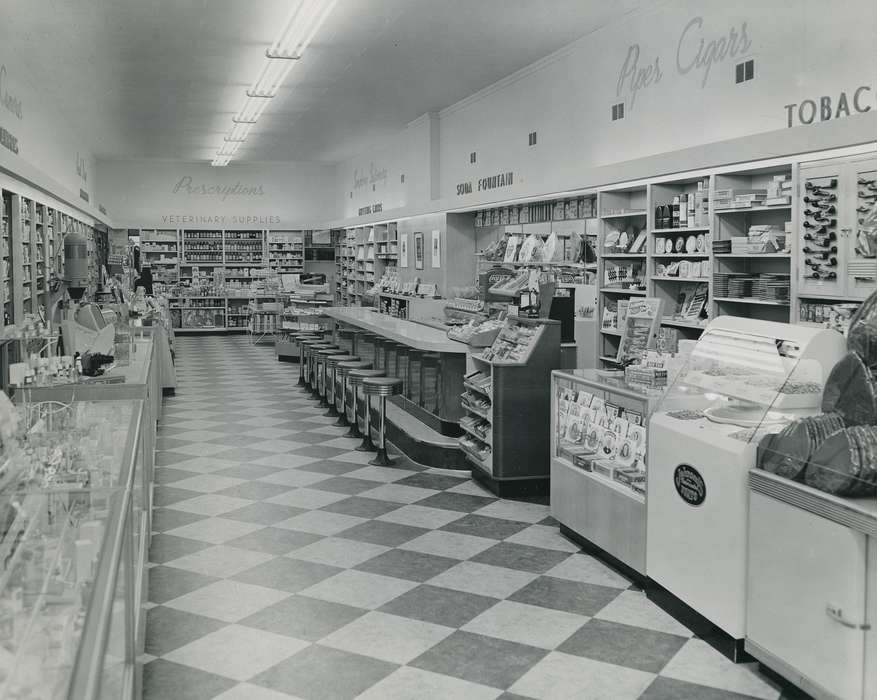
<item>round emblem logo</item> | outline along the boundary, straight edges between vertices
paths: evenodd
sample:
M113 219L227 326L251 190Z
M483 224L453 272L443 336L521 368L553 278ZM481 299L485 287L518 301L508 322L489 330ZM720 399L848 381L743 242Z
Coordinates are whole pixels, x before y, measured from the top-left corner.
M682 499L691 506L699 506L705 501L706 495L706 489L705 482L701 474L693 467L687 464L681 464L674 470L674 485L677 492Z

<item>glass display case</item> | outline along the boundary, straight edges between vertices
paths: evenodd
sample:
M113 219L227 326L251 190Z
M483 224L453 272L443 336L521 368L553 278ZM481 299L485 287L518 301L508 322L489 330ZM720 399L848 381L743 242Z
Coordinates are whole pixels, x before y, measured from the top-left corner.
M19 442L4 445L0 476L0 698L55 698L132 697L135 691L135 640L145 620L139 613L145 601L145 590L137 583L136 572L145 573L148 518L144 517L147 501L143 486L141 430L143 401L120 401L28 404L24 409L28 434Z
M764 434L776 432L798 419L819 412L827 375L844 353L844 337L834 331L735 317L719 317L710 323L652 417L649 430L648 530L647 555L649 577L732 638L733 653L741 652L745 626L745 571L748 500L747 472L755 465L758 445Z
M606 376L603 372L592 370L555 370L552 374L551 511L565 533L598 548L640 576L646 575L646 500L648 421L665 390L627 382L622 378Z

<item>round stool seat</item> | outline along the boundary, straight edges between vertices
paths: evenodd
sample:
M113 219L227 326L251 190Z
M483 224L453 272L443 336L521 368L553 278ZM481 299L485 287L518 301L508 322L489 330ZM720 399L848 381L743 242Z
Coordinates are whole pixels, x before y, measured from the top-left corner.
M334 355L347 355L347 351L341 349L337 347L318 348L315 353L319 358L323 358Z
M366 395L375 396L387 396L401 394L403 385L403 379L395 377L381 377L376 376L372 377L365 377L362 383L363 391Z
M331 355L326 357L326 362L329 367L337 367L340 362L345 361L356 361L360 359L356 356L348 354L343 355Z
M368 361L356 359L357 360L345 360L341 359L337 366L338 371L344 374L348 373L353 370L372 369L372 363Z
M366 378L374 378L385 377L386 374L384 370L374 369L353 369L349 371L348 380L352 386L362 386Z

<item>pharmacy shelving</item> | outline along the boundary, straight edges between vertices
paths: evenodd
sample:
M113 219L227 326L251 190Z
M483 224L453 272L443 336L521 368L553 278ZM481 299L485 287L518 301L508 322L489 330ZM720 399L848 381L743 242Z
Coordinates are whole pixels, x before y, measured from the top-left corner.
M304 272L304 243L305 237L303 231L269 231L267 235L268 251L268 265L270 270L277 274L299 274Z

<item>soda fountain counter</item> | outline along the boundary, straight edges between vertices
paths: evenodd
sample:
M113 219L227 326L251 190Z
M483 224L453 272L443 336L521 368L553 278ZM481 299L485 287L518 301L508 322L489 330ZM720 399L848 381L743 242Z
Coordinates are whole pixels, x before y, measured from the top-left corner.
M749 470L755 466L758 440L801 417L818 413L827 376L844 352L844 337L835 331L734 317L718 317L709 324L680 373L651 417L649 430L647 503L647 574L653 583L648 594L665 605L682 603L684 612L694 613L699 625L710 624L718 629L732 659L741 658L746 625L746 576Z

